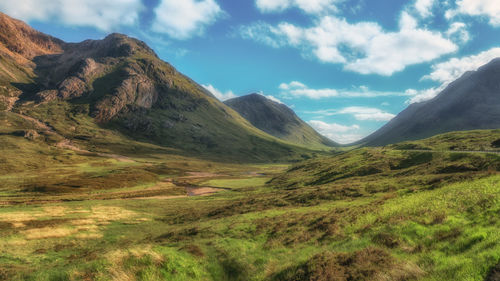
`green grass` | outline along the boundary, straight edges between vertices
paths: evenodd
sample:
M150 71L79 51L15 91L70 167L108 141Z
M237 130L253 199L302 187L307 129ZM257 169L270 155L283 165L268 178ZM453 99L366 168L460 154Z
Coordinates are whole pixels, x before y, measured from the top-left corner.
M270 179L271 178L263 177L250 177L252 178L234 179L222 179L210 180L206 182L202 183L202 185L206 185L207 186L225 188L236 189L254 187L260 187L265 185Z
M500 219L500 195L499 156L487 154L407 151L388 148L360 149L310 160L292 165L243 165L213 162L180 156L150 147L150 153L129 153L130 163L112 158L88 155L50 148L37 141L18 142L13 136L3 136L6 156L22 161L19 166L37 164L26 155L43 155L50 165L39 163L25 171L4 169L0 179L10 185L0 188L0 201L13 203L0 208L0 278L10 280L322 280L339 272L348 280L483 280L500 261ZM182 184L219 187L230 189L210 196L167 199L134 200L130 197L177 195L183 193L169 179ZM38 184L50 184L60 188L73 182L87 187L74 188L73 192L22 191L23 176ZM203 176L187 178L189 172L211 173ZM158 185L162 187L160 194L146 191ZM96 178L111 185L97 188ZM27 151L24 155L16 155L13 151ZM60 158L65 152L68 158L61 162ZM15 150L6 149L17 145Z
M500 130L477 130L473 131L454 132L438 135L424 140L416 141L410 141L388 146L395 149L409 149L432 150L436 150L451 151L455 150L460 151L500 151Z

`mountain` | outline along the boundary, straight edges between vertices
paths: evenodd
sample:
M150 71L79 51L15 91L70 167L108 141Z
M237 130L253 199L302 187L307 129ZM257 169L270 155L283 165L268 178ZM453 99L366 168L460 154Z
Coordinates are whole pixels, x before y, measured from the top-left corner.
M428 101L412 104L379 130L357 143L369 146L379 146L396 143L403 141L422 139L446 132L483 129L500 129L500 59L496 59L476 70L466 73L461 77L453 82L434 98Z
M338 146L336 143L321 135L296 115L295 112L284 104L272 100L262 95L256 93L235 98L223 102L236 111L254 126L271 135L291 143L309 147L326 147Z
M292 158L310 151L284 142L257 129L233 110L219 101L209 92L162 60L144 42L119 34L112 34L101 40L88 40L78 43L68 43L37 31L22 22L0 13L0 111L5 111L6 124L14 124L7 119L22 118L43 125L38 127L50 128L53 136L57 134L61 139L79 144L87 149L100 149L110 146L109 141L119 142L115 133L119 131L121 137L177 149L182 153L200 156L207 154L249 161L266 161Z

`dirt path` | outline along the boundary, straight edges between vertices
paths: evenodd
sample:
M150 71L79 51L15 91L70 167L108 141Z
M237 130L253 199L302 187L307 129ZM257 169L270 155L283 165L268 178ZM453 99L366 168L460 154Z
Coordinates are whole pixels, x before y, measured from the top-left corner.
M186 190L188 194L188 196L206 196L222 191L223 189L208 187L186 187Z

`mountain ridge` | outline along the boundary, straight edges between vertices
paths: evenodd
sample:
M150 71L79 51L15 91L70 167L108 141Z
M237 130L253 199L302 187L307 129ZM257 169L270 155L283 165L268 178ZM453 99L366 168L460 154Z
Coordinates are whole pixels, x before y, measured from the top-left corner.
M117 33L111 34L101 40L86 40L79 43L68 43L37 31L22 22L1 14L0 23L10 28L0 31L9 42L0 41L1 50L9 50L0 53L0 67L20 74L0 76L0 107L9 119L9 112L26 115L50 126L66 139L93 139L97 130L117 130L132 139L178 149L192 155L207 155L255 161L281 161L280 159L299 158L312 150L292 145L271 136L254 127L237 113L216 99L211 93L164 61L142 41ZM99 142L104 144L108 140L103 139ZM27 45L26 49L15 47Z
M313 128L306 123L297 116L294 111L284 104L272 100L260 94L253 93L251 94L235 98L225 101L224 103L235 110L243 117L256 127L269 134L286 141L296 144L311 147L333 147L339 145L316 132Z
M468 130L495 129L500 128L500 72L500 58L496 58L481 67L476 71L470 71L465 73L459 78L451 83L433 99L419 103L412 104L381 128L367 137L353 144L355 145L380 146L405 141L422 139L447 132Z

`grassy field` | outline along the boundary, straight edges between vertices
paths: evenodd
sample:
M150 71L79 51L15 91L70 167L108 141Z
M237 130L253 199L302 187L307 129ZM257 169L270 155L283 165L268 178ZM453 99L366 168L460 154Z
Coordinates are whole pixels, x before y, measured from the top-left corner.
M290 165L221 163L181 156L151 146L149 152L123 155L90 153L46 146L36 142L21 142L10 135L2 137L2 150L21 162L1 164L0 213L0 280L437 280L496 280L494 269L500 262L500 154L462 153L442 151L412 151L396 147L355 149ZM201 190L217 188L217 193L201 193L190 197L187 190ZM30 154L40 157L38 162L30 160ZM430 142L426 140L416 144L423 146Z

